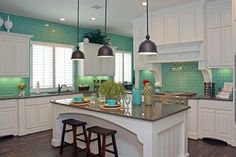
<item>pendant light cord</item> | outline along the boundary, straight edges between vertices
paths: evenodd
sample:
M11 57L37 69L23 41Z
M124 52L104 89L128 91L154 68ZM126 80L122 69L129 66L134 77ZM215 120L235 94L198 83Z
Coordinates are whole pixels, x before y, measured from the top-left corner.
M149 13L148 15L149 11L149 2L150 1L146 0L147 6L146 4L146 9L147 23L147 32L146 39L150 40L148 39L150 39L149 30Z
M105 33L105 44L108 44L107 37L107 0L105 0L105 31L104 29Z
M77 8L78 6L77 11L77 49L79 49L79 14L80 16L79 11L79 0L78 1Z

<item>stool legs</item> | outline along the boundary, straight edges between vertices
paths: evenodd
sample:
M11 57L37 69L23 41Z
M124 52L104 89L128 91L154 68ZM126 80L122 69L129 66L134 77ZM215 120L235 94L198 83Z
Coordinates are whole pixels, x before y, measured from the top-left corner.
M112 137L113 149L114 149L115 157L118 157L118 153L117 146L115 138L115 135L113 133Z
M89 157L90 151L90 144L91 136L91 132L89 132L88 135L86 145L85 157Z
M106 143L106 136L103 135L102 138L102 157L105 157Z
M72 127L73 133L73 146L75 153L77 150L77 146L76 135L77 135L76 131L76 127L74 126Z
M66 124L63 124L63 127L61 139L60 152L61 155L63 151L63 147L65 135L66 128Z
M101 157L102 154L101 149L101 135L97 134L98 143L98 147L99 157Z

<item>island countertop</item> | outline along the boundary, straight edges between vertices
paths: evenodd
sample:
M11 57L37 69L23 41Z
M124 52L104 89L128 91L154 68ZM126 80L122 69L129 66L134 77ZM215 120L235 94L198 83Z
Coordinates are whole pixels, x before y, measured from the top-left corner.
M102 101L101 103L90 104L86 106L78 105L71 105L72 99L63 99L61 100L52 100L51 103L70 107L78 109L88 110L92 111L99 112L106 114L110 114L114 115L119 116L136 119L140 120L151 121L151 122L159 120L167 117L172 115L189 109L190 107L182 105L174 104L163 104L155 102L152 106L147 106L143 104L139 106L135 106L130 103L127 108L126 105L124 108L115 110L102 109L99 105L101 105Z

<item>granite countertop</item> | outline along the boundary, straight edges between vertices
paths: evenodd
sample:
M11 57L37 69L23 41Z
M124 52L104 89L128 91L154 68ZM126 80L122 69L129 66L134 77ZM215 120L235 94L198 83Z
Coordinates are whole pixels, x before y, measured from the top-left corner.
M151 121L151 122L159 120L167 117L172 115L189 109L190 107L182 105L174 104L167 104L155 103L151 106L146 106L143 104L140 106L135 106L131 104L123 109L112 110L101 109L99 106L99 105L104 102L100 102L95 104L91 104L87 106L78 106L80 105L75 106L70 105L70 104L72 101L72 99L65 99L61 100L55 100L51 101L51 103L70 107L77 109L81 109L93 111L97 112L101 112L105 114L110 114L114 115L119 116L136 119L140 120Z
M192 96L188 99L201 99L210 100L223 101L233 101L232 97L231 99L225 99L216 97L212 97L203 95L195 95L193 96Z
M43 97L58 96L66 95L81 94L87 94L96 93L96 91L71 91L69 92L60 92L62 93L54 92L43 92L39 94L34 93L28 94L27 93L24 97L20 97L17 95L10 95L0 96L0 100L16 99L23 99L32 98Z

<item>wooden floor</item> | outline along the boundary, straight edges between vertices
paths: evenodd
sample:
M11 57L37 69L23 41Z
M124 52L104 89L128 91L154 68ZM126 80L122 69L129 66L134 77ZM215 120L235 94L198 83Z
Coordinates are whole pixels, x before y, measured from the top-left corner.
M59 153L59 149L57 148L52 147L50 142L52 137L52 132L50 131L46 131L39 133L25 136L21 137L14 137L0 138L0 157L77 157L81 157L81 154L75 154L71 153L73 152L71 148L69 147L65 148L65 149L62 156ZM203 141L201 140L196 141L194 140L189 140L189 149L190 157L236 157L236 148L228 146L225 144L221 142L210 140Z

